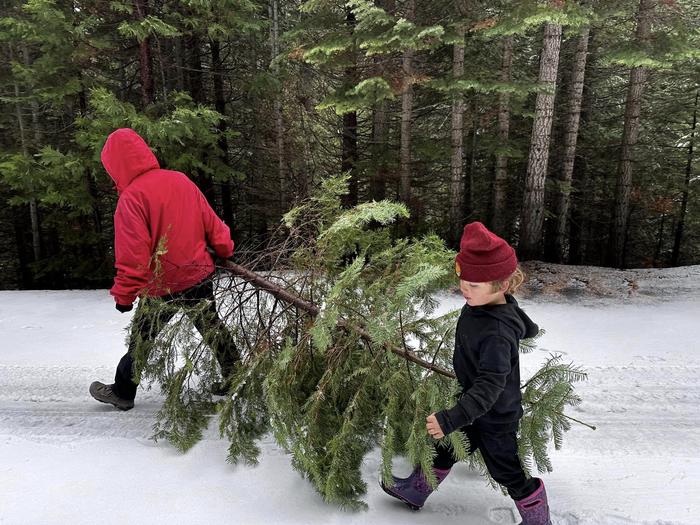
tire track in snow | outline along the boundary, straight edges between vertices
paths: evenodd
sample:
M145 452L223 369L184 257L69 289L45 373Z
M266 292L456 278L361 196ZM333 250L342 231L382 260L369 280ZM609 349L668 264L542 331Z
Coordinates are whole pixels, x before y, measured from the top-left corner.
M571 431L564 437L564 447L568 453L582 452L588 454L616 455L620 456L646 454L654 456L677 456L682 449L683 455L692 456L700 455L700 443L697 439L697 426L700 419L700 386L698 382L700 368L680 365L675 366L666 364L657 366L624 366L592 367L587 370L589 379L574 386L583 401L578 407L568 408L567 414L596 426L597 430L593 431L573 422Z
M128 412L122 412L108 405L97 402L89 395L88 386L94 380L108 381L113 375L113 369L107 368L55 366L46 367L14 366L0 365L0 435L13 436L43 442L66 442L86 440L97 438L150 438L153 433L152 428L163 398L154 390L148 391L139 389L136 407Z
M588 380L577 384L576 389L583 400L580 406L568 409L567 414L597 426L596 432L575 423L563 439L566 453L609 454L620 456L644 454L659 455L675 455L680 449L687 456L700 456L700 443L697 439L697 423L700 419L700 368L666 363L644 365L588 367ZM112 377L113 369L109 367L27 366L0 366L0 433L36 438L56 436L82 438L91 437L151 437L155 416L163 399L156 388L139 390L135 410L121 412L92 400L87 388L94 379L106 381Z

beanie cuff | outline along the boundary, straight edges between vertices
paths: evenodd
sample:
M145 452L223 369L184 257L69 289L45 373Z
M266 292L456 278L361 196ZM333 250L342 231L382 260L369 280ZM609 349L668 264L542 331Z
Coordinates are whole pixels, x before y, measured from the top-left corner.
M459 279L471 282L488 282L504 280L512 275L517 268L518 261L514 253L503 261L496 263L490 263L481 265L466 262L462 256L462 253L458 253L456 257L456 261L459 267Z

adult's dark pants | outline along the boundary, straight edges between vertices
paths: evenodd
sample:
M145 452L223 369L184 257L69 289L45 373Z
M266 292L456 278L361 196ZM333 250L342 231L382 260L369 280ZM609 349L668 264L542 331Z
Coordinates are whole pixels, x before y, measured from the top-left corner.
M218 317L213 290L213 282L210 276L195 286L179 292L161 297L168 305L162 308L154 308L152 302L147 298L141 300L134 314L127 353L121 358L116 371L113 390L118 397L131 400L135 398L138 384L134 382L134 353L138 344L151 345L161 330L181 308L185 309L194 325L214 353L221 367L221 371L224 378L228 376L239 358L239 354L229 330ZM192 308L204 300L209 304L204 308Z
M460 428L461 432L465 433L470 443L470 454L479 449L484 460L487 470L494 480L506 487L509 494L516 501L525 498L535 492L539 486L539 482L534 478L528 478L523 469L519 458L516 432L491 432L471 426ZM457 462L451 447L446 447L435 445L437 455L433 462L433 467L441 469L449 469Z

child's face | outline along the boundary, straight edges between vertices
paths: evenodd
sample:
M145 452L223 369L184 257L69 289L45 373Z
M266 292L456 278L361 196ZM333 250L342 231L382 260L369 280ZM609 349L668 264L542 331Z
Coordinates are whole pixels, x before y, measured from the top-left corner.
M492 286L490 282L471 282L460 279L460 289L462 294L466 300L468 305L473 307L478 306L497 304L506 304L504 293L505 290L493 291Z

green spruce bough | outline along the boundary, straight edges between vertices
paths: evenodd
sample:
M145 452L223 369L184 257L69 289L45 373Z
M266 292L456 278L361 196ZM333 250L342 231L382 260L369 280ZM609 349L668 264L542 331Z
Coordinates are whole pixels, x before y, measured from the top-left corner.
M243 354L243 361L229 380L229 395L215 405L208 387L221 379L212 351L193 331L186 316L176 318L148 350L139 344L137 367L141 378L158 382L166 398L155 425L155 438L165 438L184 452L200 440L215 406L219 409L220 433L230 441L228 461L255 464L260 452L257 442L269 432L290 455L293 467L316 488L326 501L345 507L362 508L366 485L359 471L364 458L374 447L381 447L381 478L390 481L393 456L403 455L429 472L434 451L424 425L427 414L452 405L459 388L450 370L458 311L436 316L436 293L454 284L453 267L454 255L435 234L418 239L393 239L392 225L408 216L405 206L387 201L365 203L349 210L341 209L340 198L346 191L346 177L327 180L313 197L286 214L284 241L245 265L304 300L321 307L317 316L276 298L241 279L224 275L219 280L220 309ZM583 371L553 355L524 387L525 415L521 424L521 450L527 470L551 471L546 445L552 441L558 449L570 424L563 407L579 403L571 384L585 378ZM467 456L468 446L460 432L446 437L459 456L484 472L479 456ZM149 300L149 308L168 308L165 303ZM533 349L533 341L523 341L523 352ZM275 267L274 274L259 269ZM206 334L208 341L217 334Z

